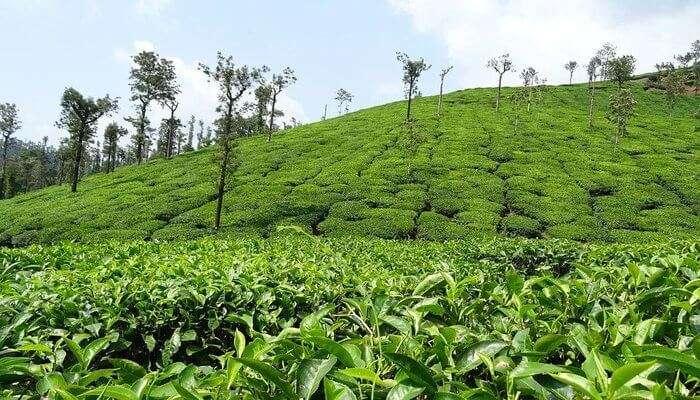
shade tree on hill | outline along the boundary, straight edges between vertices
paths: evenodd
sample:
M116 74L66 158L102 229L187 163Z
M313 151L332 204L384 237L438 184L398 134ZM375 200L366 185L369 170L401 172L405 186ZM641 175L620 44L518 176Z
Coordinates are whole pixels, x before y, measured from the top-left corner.
M396 54L397 60L402 64L403 72L402 80L405 88L405 95L408 101L406 116L406 121L411 121L411 109L412 99L414 96L418 97L419 93L417 83L422 73L430 69L431 65L427 64L423 58L412 60L406 53L398 52Z
M6 169L7 165L8 151L12 135L21 128L21 123L18 116L18 110L16 105L12 103L0 103L0 134L2 134L3 144L2 162L1 166L2 170L0 173L0 199L5 198L5 184L7 173Z
M73 169L71 179L71 192L76 192L78 182L82 156L84 151L84 144L92 139L95 133L96 125L97 121L102 117L108 115L117 110L118 106L118 99L112 99L107 95L101 98L96 99L84 96L74 88L67 88L64 92L60 103L61 112L58 120L55 125L60 128L68 131L70 141L74 148Z
M500 110L499 109L500 103L500 99L502 83L502 79L504 74L514 69L515 67L508 53L506 53L491 59L487 63L487 67L495 70L498 74L498 83L496 97L496 111Z
M168 109L170 113L168 119L163 119L163 123L161 123L161 129L164 142L163 150L166 158L169 158L173 156L175 145L175 136L177 131L181 126L181 121L175 117L175 113L180 103L174 98L167 98L162 101L163 106Z
M205 123L202 119L198 119L198 126L199 128L197 134L197 149L201 149L203 147L204 137L204 129Z
M241 108L238 104L244 94L249 91L254 84L260 82L263 69L244 65L238 66L231 56L224 56L220 51L217 55L217 64L213 67L200 63L200 69L209 79L218 85L218 105L216 109L220 116L216 121L218 147L217 152L219 173L217 188L217 202L214 220L214 229L219 229L221 224L221 215L227 177L230 171L235 165L233 157L235 152L235 138L241 135L244 123ZM281 91L280 85L275 90Z
M629 89L621 89L610 96L609 105L609 109L605 116L615 127L614 143L617 145L620 139L626 132L626 128L629 120L634 112L634 107L637 103Z
M604 77L609 80L613 81L617 86L618 90L622 88L625 82L631 78L635 69L636 59L631 54L618 57L613 57L607 60L604 64Z
M453 66L449 66L449 67L442 69L440 73L440 84L438 100L437 113L439 117L442 111L442 101L443 97L444 81L446 76L453 68Z
M194 146L193 144L195 132L196 117L193 114L188 121L187 126L187 138L186 142L183 147L183 153L189 152L194 150Z
M269 113L268 107L272 98L272 86L266 81L264 77L261 77L261 82L254 92L255 104L256 131L263 134L267 129L267 125L265 124L265 120Z
M107 173L113 172L117 162L118 141L129 133L126 129L120 126L115 122L111 122L105 129L104 134L104 156L105 160L104 165L104 171Z
M267 141L270 143L275 126L274 123L274 119L276 115L276 105L279 94L285 89L297 81L297 78L293 70L289 67L285 67L279 74L273 74L270 84L271 94L271 98L270 100L271 106L269 118L268 135Z
M576 70L578 66L578 62L576 61L571 60L564 65L564 68L569 72L570 78L569 80L569 84L572 84L572 80L574 71Z
M655 65L658 73L658 81L660 81L665 94L665 97L668 108L669 116L672 114L677 102L678 97L685 92L685 80L686 76L683 69L677 69L673 63L674 62L662 62Z
M159 57L155 52L143 51L133 57L134 65L130 72L130 89L132 94L131 99L135 104L137 115L129 120L137 128L134 138L136 158L138 165L142 162L144 155L148 155L148 134L147 130L148 122L147 113L149 105L154 101L164 104L172 105L180 91L177 81L173 62ZM175 113L173 109L171 116Z
M344 112L346 115L349 111L349 105L353 99L353 95L348 91L341 87L336 93L336 97L334 99L337 103L338 111L338 115L340 115Z
M593 109L595 93L595 88L596 81L599 76L602 63L601 59L597 55L592 57L587 65L588 85L588 95L589 99L588 104L588 128L592 130L593 124L593 113L594 109Z

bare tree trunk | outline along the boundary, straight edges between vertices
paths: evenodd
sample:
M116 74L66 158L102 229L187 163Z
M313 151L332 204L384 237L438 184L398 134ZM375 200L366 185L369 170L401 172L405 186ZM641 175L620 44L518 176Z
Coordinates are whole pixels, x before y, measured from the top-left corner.
M410 121L411 108L412 98L412 91L414 83L412 79L409 86L408 96L408 100L407 113L406 120L409 121Z
M437 115L440 116L441 112L442 105L443 89L444 80L444 76L442 76L441 79L439 95L438 102L438 110Z
M171 113L170 114L170 118L168 122L169 123L166 150L166 158L172 157L173 145L175 133L175 123L174 114L177 106L170 108Z
M217 191L217 204L215 214L214 229L218 230L220 228L222 208L225 188L226 172L228 164L229 148L228 139L225 139L223 145L224 147L222 153L222 157L220 165L220 173Z
M593 126L593 106L595 87L595 81L594 79L591 83L591 87L589 91L589 110L588 127L590 130Z
M137 150L136 148L137 156L137 164L141 164L142 160L143 147L145 139L145 117L148 103L142 102L140 113L139 129L138 133L137 144Z
M323 120L326 120L327 114L327 104L325 104L324 107Z
M84 131L85 127L83 125L80 129L76 146L75 162L74 163L72 180L71 187L71 192L77 192L77 186L79 175L80 166L82 158L82 144L84 135Z
M220 228L221 220L221 215L225 190L225 185L230 151L231 129L231 120L233 113L233 102L229 96L228 110L227 108L226 120L223 133L223 137L220 144L222 147L222 157L220 163L220 172L217 190L217 204L215 214L214 229L218 230Z
M502 83L502 78L503 74L499 73L498 85L496 103L496 111L498 111L499 110L500 102L501 87Z
M271 140L272 133L274 124L274 116L275 112L276 98L278 93L275 91L273 94L272 100L270 117L269 124L269 128L268 137L267 141L270 142Z
M570 71L570 83L569 83L571 86L572 82L573 71Z
M4 136L3 153L2 172L0 175L0 199L5 199L5 188L7 156L9 144L9 136Z

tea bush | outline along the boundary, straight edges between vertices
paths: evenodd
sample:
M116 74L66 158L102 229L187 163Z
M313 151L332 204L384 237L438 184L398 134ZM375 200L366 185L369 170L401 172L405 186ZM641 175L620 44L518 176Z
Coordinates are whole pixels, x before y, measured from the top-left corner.
M434 242L320 238L274 231L270 239L204 239L180 242L114 242L0 249L0 397L12 399L295 399L676 399L696 397L700 383L700 341L698 331L700 292L700 242L680 241L641 245L585 245L567 241L512 239ZM421 215L427 226L446 217L427 211Z

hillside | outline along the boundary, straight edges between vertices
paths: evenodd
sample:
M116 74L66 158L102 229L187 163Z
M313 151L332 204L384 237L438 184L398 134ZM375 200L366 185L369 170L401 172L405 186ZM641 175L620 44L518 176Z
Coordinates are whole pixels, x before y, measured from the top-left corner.
M445 111L439 120L434 116L436 97L421 98L416 102L414 131L421 142L412 156L403 122L405 102L397 102L285 131L266 144L264 136L239 140L239 164L229 185L220 235L269 235L279 225L298 225L318 235L366 235L387 238L417 238L435 240L499 234L517 236L566 238L585 241L644 241L662 238L697 237L700 230L699 144L693 114L700 106L700 97L683 97L670 117L661 92L643 91L641 85L633 86L638 105L627 135L616 147L611 139L613 128L603 117L611 87L597 91L595 129L587 130L587 93L585 85L553 87L515 127L513 107L505 90L502 111L497 115L491 106L495 89L470 89L447 94ZM77 194L71 194L66 186L52 187L0 202L0 245L14 245L61 240L100 241L107 239L186 239L212 234L214 178L211 148L164 160L155 160L140 166L124 167L109 175L97 174L82 180Z

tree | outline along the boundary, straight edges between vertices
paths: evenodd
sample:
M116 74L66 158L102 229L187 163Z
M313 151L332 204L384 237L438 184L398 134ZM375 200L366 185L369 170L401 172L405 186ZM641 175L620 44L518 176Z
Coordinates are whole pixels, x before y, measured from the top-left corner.
M499 74L498 81L498 85L496 101L496 111L499 111L501 89L502 83L502 78L504 74L510 71L515 68L512 62L508 53L506 53L498 57L493 58L487 62L487 67L495 70Z
M346 114L349 110L349 103L351 103L353 99L353 95L348 91L340 87L336 93L336 97L334 99L338 104L338 115L341 115L344 110Z
M635 68L636 59L631 54L619 57L615 57L608 59L604 66L605 78L611 80L617 84L618 90L622 88L623 84L630 79Z
M220 229L221 215L227 176L232 165L232 158L234 139L240 132L242 118L237 107L238 102L241 98L252 86L256 82L260 82L262 75L261 69L244 66L237 66L231 56L224 56L220 51L217 55L217 64L213 68L200 63L200 70L212 81L216 82L218 89L218 98L219 104L216 110L221 116L216 120L219 166L219 174L217 188L217 203L214 221L214 229Z
M695 84L696 94L700 89L700 40L695 40L691 45L691 49L688 54L691 58L689 62L692 61L692 69L695 75Z
M254 94L256 101L256 127L258 132L262 133L266 128L265 122L265 118L268 113L268 104L270 103L272 95L272 87L268 84L263 82L255 89Z
M626 132L626 127L629 120L633 113L636 102L629 89L620 89L617 92L610 96L610 106L606 118L616 126L615 143L617 145L620 139Z
M185 143L185 139L184 132L181 128L183 127L179 123L175 134L176 148L176 153L179 155L183 150L183 143Z
M685 90L685 77L682 70L677 70L672 62L663 62L656 65L661 80L664 88L666 101L669 109L669 116L671 115L674 109L678 98Z
M271 109L270 113L268 137L267 141L270 143L274 126L275 108L277 100L277 96L287 87L296 82L297 78L294 74L294 71L289 67L285 67L280 74L274 74L271 83Z
M616 47L610 43L604 43L602 47L597 51L595 55L600 61L600 76L606 79L610 75L609 68L609 61L616 57Z
M589 80L589 87L588 89L589 93L588 128L591 129L593 125L593 109L595 90L595 83L599 73L599 68L601 67L602 63L601 59L597 56L592 57L587 66L587 72Z
M112 122L105 128L104 137L104 144L106 152L105 171L109 173L114 171L116 164L118 146L118 142L121 137L125 136L128 132L125 128L121 127L116 123Z
M149 105L154 100L162 103L172 102L180 91L177 83L174 65L171 61L161 58L154 52L143 51L133 57L134 65L130 72L130 89L132 93L131 100L136 103L138 114L134 119L137 130L135 137L137 163L141 163L147 138L146 128L148 121L146 115Z
M84 148L84 143L90 140L94 134L97 121L102 117L110 114L118 109L118 99L110 99L109 95L95 100L91 97L85 97L74 88L67 88L64 92L60 103L61 111L59 119L56 123L57 127L67 129L70 135L70 140L74 147L73 169L71 187L71 192L76 192L80 169Z
M423 58L411 60L407 54L400 52L396 52L396 59L403 65L403 77L402 79L405 86L405 93L408 100L406 119L406 121L410 121L412 97L418 92L417 83L420 76L423 72L428 70L431 66L426 63Z
M92 173L95 173L100 171L102 163L100 148L100 143L98 140L97 142L94 149L92 168Z
M203 147L204 137L204 126L205 124L203 120L200 119L198 120L199 130L197 134L197 149L201 149Z
M572 84L572 79L574 71L577 69L578 65L578 63L577 62L572 60L572 61L567 62L564 66L564 67L570 74L570 80L569 84Z
M539 84L538 73L533 67L529 67L522 70L520 74L521 79L523 79L523 86L527 95L526 94L527 111L530 111L535 86Z
M0 132L3 137L3 147L2 170L0 174L0 199L5 198L5 188L8 151L12 135L21 128L21 123L18 117L18 111L16 105L11 103L0 103Z
M189 152L194 150L193 143L196 120L195 115L191 115L191 116L188 122L188 130L187 141L184 148L184 152Z
M442 100L443 94L444 80L446 76L453 68L453 66L449 66L449 67L442 69L440 73L440 84L439 95L438 100L437 115L440 116L442 109Z
M162 104L171 112L168 119L164 120L165 124L161 127L165 128L165 144L164 149L166 158L172 157L173 153L176 133L181 124L180 120L175 117L175 113L179 105L179 102L173 98L168 98L163 100Z

